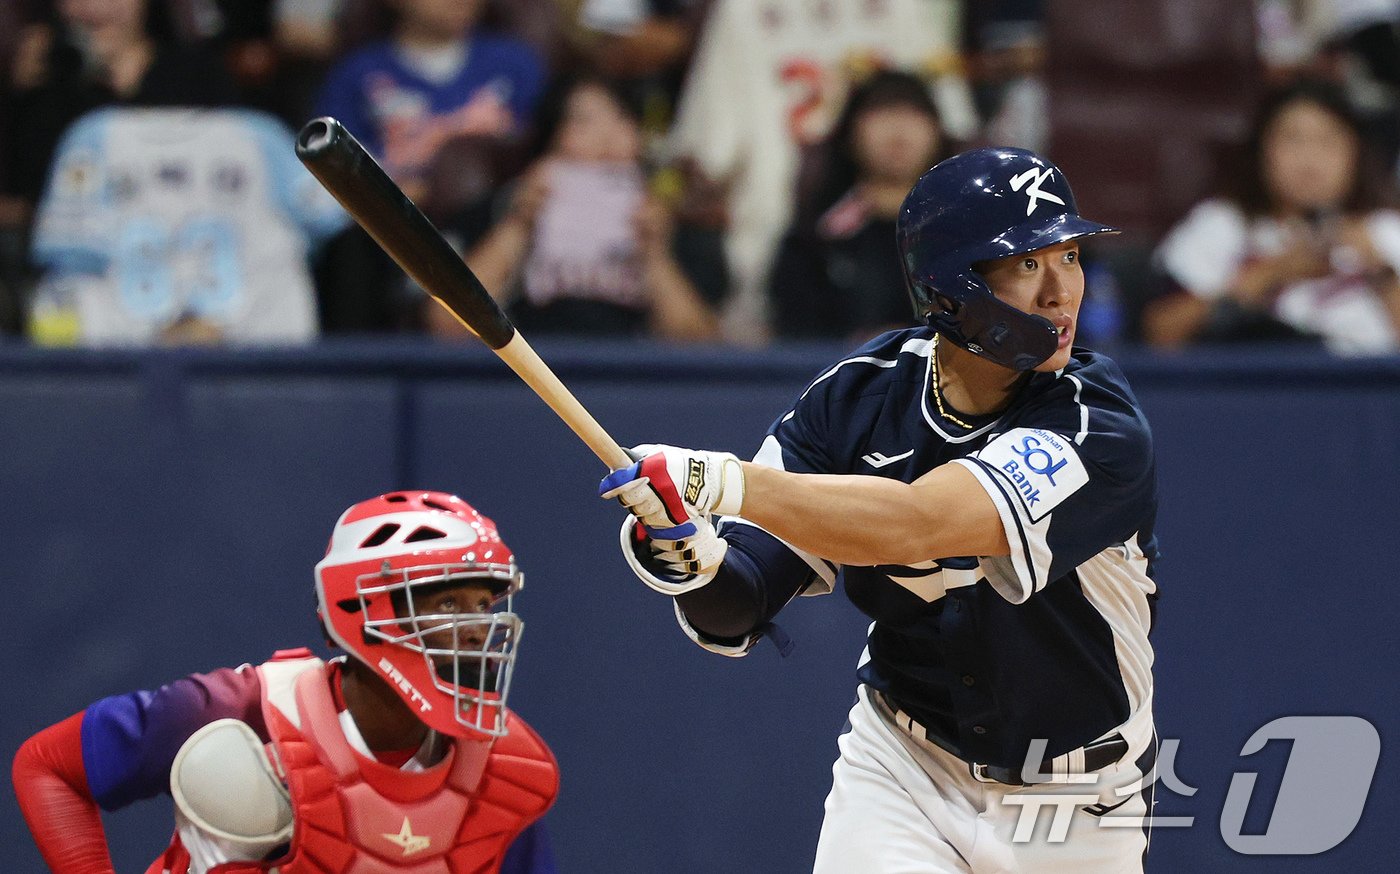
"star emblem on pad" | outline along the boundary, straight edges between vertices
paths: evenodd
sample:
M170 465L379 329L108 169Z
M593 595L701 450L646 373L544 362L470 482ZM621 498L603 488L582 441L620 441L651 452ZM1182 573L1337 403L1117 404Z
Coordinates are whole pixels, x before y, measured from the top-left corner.
M403 856L409 856L428 849L430 845L430 838L425 835L416 835L412 833L412 828L409 820L406 816L398 834L380 833L383 838L403 848Z

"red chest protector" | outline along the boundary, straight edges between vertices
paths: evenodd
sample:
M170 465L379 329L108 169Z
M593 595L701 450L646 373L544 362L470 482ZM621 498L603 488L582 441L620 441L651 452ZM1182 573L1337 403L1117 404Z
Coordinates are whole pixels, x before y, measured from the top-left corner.
M444 760L423 772L406 772L364 757L352 748L342 732L324 665L312 658L301 670L283 658L258 668L263 681L263 712L291 797L295 826L288 853L271 862L228 862L211 869L211 874L380 874L385 871L418 874L486 874L497 871L512 840L551 806L558 791L558 766L550 751L534 731L512 713L508 714L508 735L494 742L454 739ZM288 681L293 706L286 706Z

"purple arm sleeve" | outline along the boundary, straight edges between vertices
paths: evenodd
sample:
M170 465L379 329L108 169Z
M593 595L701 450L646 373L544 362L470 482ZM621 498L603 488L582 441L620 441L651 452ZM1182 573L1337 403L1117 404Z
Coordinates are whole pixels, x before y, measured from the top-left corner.
M115 810L137 800L168 792L170 767L178 750L197 729L220 718L232 718L244 721L265 741L268 734L262 717L260 684L256 670L219 669L206 674L195 674L150 691L139 691L102 699L87 707L82 725L82 751L90 792L104 810Z

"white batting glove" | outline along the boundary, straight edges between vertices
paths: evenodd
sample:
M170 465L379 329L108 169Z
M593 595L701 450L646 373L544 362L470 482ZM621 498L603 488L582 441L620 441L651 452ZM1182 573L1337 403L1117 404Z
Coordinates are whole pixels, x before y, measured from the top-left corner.
M697 589L713 580L727 551L727 542L720 538L708 519L692 518L686 526L664 529L670 536L662 538L649 534L648 528L635 517L629 515L621 526L620 539L623 555L629 567L644 584L661 593L673 596ZM675 537L675 533L687 533L682 537Z
M741 512L744 495L744 478L741 463L734 454L693 450L657 444L642 444L631 450L642 459L627 468L610 473L600 484L600 496L606 499L616 498L656 534L659 528L683 527L692 518L707 519L711 514L737 515Z

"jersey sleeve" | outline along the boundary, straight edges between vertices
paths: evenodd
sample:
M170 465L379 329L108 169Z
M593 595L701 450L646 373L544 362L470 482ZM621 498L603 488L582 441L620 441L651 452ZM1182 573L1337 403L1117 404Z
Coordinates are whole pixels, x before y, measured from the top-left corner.
M1225 202L1212 200L1199 204L1179 224L1172 228L1155 253L1157 265L1175 285L1195 296L1207 300L1215 300L1224 295L1244 262L1247 246L1247 230L1244 219L1238 210Z
M80 712L35 734L20 747L13 762L12 777L17 801L35 842L49 869L62 874L114 874L99 808L90 793L82 759L81 727L85 714Z
M828 473L834 470L827 433L827 394L831 384L829 371L809 386L791 410L773 424L752 461L771 468L797 473ZM804 595L822 595L832 592L838 567L833 563L799 549L764 532L800 559L812 571L809 579L799 592ZM734 524L756 527L744 520L734 520Z
M747 77L754 68L750 31L745 25L744 4L730 0L717 0L707 13L689 73L678 102L676 118L669 136L669 147L673 154L694 157L709 177L721 180L733 172L743 159L748 141L744 115L735 108L736 96L750 92Z
M379 158L382 146L378 131L368 110L366 96L363 84L366 73L372 63L370 53L374 48L368 48L343 60L329 72L317 98L315 111L318 116L329 116L335 118L375 156Z
M110 188L106 183L105 140L111 109L84 115L65 133L57 149L48 181L37 211L32 244L34 261L42 267L72 273L101 274L106 270L113 248Z
M998 510L1011 549L1008 557L981 558L982 570L996 590L1011 603L1020 603L1102 551L1127 541L1147 523L1154 472L1150 432L1134 405L1124 402L1097 403L1087 397L1079 377L1064 375L1055 401L1042 406L967 458L955 460L973 473Z
M772 633L771 619L797 595L820 595L832 592L837 569L834 564L797 548L743 518L723 518L717 529L729 546L723 564L712 582L676 598L676 617L684 633L700 647L725 656L743 657L765 633ZM773 424L753 459L756 463L782 470L805 473L828 472L831 468L822 438L826 420L824 376L806 390L793 409Z
M151 691L138 691L102 699L87 707L82 720L82 755L91 794L104 810L115 810L133 802L168 791L170 768L179 749L196 730L217 719L232 718L246 722L261 738L268 738L261 710L261 690L257 672L248 666L237 669L221 669L205 674L194 674Z
M335 199L296 158L294 149L295 135L282 122L271 116L256 111L241 110L236 113L245 123L261 154L271 188L269 196L304 234L311 247L318 245L345 227L349 221L349 217Z

